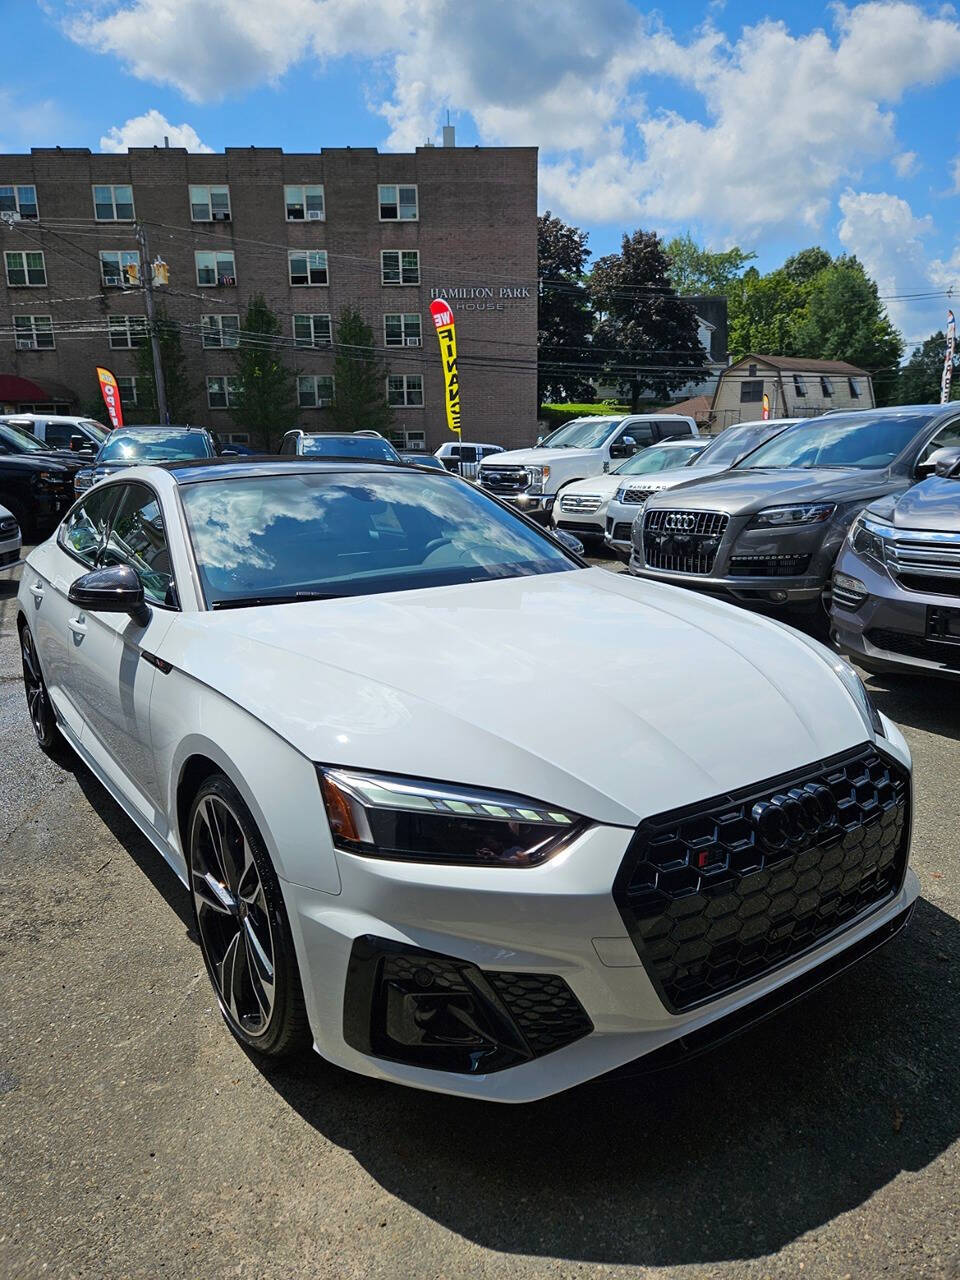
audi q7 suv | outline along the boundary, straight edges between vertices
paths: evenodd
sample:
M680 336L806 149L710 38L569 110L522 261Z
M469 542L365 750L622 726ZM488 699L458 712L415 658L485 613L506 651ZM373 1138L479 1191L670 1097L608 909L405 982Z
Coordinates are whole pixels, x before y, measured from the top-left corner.
M819 611L820 602L827 603L833 566L851 523L866 506L880 498L901 493L932 471L931 454L941 447L960 444L960 404L914 406L832 414L798 423L756 450L730 470L695 485L650 496L632 530L631 574L712 592L738 602Z

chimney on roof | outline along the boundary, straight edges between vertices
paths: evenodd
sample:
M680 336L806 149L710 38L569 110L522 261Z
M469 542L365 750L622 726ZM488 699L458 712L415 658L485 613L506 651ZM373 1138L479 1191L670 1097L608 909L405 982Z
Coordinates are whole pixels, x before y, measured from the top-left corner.
M169 137L168 135L164 135L164 148L169 148Z
M452 148L456 146L455 139L455 126L448 123L442 127L442 146L445 148Z

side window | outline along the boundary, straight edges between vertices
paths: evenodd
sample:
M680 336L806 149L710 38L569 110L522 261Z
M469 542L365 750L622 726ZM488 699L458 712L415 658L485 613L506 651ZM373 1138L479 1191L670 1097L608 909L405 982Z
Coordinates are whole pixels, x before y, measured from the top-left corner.
M288 436L284 438L281 447L280 454L289 455L294 454L296 450L296 438L292 436Z
M104 541L109 519L117 494L117 485L110 485L91 490L87 497L72 510L64 520L58 533L58 542L61 547L79 559L91 569L95 567Z
M673 420L665 420L658 423L659 437L662 439L669 439L691 435L689 424Z
M128 565L135 571L143 587L145 598L153 604L175 605L177 601L172 568L163 520L157 498L151 490L141 483L124 486L101 558L103 565Z
M960 418L939 430L921 451L917 460L918 465L926 461L932 453L941 448L952 447L960 447Z
M68 424L52 422L47 422L45 436L46 442L50 447L60 449L69 449L72 435L79 434L79 429Z
M652 443L654 439L654 433L653 424L649 422L638 422L626 426L620 434L618 441L628 436L634 439L638 446L643 447Z

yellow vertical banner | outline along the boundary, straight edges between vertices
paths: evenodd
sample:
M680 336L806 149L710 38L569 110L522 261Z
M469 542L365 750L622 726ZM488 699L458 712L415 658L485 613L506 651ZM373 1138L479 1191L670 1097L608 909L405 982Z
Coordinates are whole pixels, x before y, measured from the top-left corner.
M457 364L457 350L455 324L452 310L446 300L436 299L430 305L430 310L438 337L443 365L446 414L447 423L450 430L459 436L461 428L460 388Z

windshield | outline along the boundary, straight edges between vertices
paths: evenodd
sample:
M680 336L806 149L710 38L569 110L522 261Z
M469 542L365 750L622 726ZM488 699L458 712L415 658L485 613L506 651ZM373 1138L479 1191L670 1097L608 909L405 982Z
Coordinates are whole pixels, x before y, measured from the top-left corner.
M398 461L398 456L392 445L383 438L350 435L336 436L312 436L304 435L302 442L302 453L307 456L340 457L356 457L377 460Z
M97 421L89 419L84 419L81 424L89 434L95 438L100 444L106 439L110 430Z
M254 475L198 482L181 487L184 508L206 598L216 608L346 595L360 595L564 571L578 567L576 562L554 541L456 477L400 469L382 474L322 472L270 476Z
M47 447L34 436L18 427L5 423L0 423L0 439L14 452L47 452Z
M214 455L207 437L202 431L192 431L153 429L141 432L129 431L121 428L110 433L96 459L97 463L172 461L206 457Z
M649 447L628 459L613 470L610 474L647 474L663 470L685 466L703 452L704 444L693 444L667 447L657 446Z
M782 434L753 452L739 464L739 469L796 467L800 468L829 467L868 469L887 467L929 421L929 414L897 414L892 416L847 418L829 417L814 419L787 428Z
M701 458L703 464L733 466L737 461L786 429L783 423L774 426L767 422L759 422L754 424L726 428L708 447Z
M536 448L596 448L601 446L614 432L622 421L622 417L592 417L570 421L543 439Z

